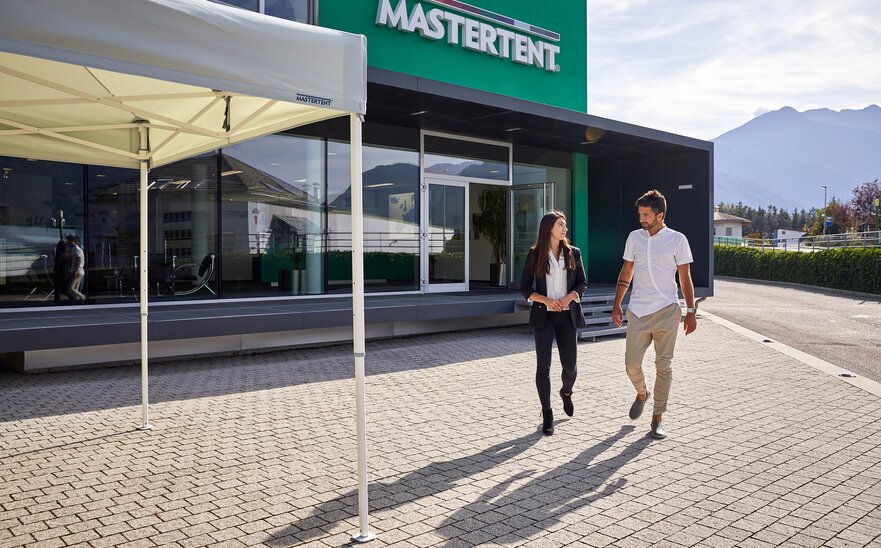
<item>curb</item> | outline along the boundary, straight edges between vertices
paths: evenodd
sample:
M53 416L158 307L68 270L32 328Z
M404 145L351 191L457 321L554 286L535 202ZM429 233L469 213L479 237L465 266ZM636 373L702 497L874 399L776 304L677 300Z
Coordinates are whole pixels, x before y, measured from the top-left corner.
M770 285L779 287L792 288L832 296L858 298L881 301L881 294L866 293L818 286L786 282L727 276L715 276L715 279L726 281L739 282L758 285Z
M868 378L857 376L849 371L826 361L779 342L711 313L700 311L700 316L708 319L739 334L762 344L815 369L862 390L881 398L881 384ZM852 377L843 377L842 374L853 375Z

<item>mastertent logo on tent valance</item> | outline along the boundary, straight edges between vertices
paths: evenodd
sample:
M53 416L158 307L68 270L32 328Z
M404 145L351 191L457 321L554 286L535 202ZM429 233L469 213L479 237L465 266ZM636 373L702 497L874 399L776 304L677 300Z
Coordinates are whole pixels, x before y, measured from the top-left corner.
M429 40L444 40L449 44L526 65L530 65L552 72L558 72L562 69L555 59L561 48L555 43L560 41L559 33L495 12L456 0L425 0L430 3L455 10L449 11L438 7L426 11L419 2L408 7L407 0L397 0L396 7L392 7L392 0L379 0L376 18L376 25L391 27L403 32L416 33Z

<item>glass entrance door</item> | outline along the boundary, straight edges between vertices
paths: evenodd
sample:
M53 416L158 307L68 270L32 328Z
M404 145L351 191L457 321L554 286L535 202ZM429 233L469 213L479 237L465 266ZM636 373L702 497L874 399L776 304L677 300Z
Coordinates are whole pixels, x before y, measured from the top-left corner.
M548 212L555 209L555 184L550 182L532 184L516 185L510 187L510 195L509 210L510 220L509 247L512 251L508 256L509 287L514 288L519 286L523 267L529 249L535 242L541 218Z
M425 292L442 291L468 291L468 248L469 234L467 189L467 182L425 179L423 190L423 228L422 232L423 252L422 251Z

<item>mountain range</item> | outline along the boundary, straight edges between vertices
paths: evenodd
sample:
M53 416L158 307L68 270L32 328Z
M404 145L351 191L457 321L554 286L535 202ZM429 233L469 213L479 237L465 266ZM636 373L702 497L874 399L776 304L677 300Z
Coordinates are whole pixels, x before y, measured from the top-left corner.
M818 109L801 112L789 107L765 113L741 126L714 139L715 202L742 203L755 207L773 205L790 210L794 208L823 208L824 192L822 185L826 185L828 202L834 197L845 202L851 198L851 189L859 184L881 178L881 107L872 105L860 110L840 110Z

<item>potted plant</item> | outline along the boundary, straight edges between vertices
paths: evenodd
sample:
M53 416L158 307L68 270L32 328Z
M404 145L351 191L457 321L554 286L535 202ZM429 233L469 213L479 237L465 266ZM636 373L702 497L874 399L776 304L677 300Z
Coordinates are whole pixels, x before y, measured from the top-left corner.
M492 248L492 261L490 265L490 284L498 286L505 285L505 267L507 239L506 234L507 218L506 214L507 190L501 187L494 187L483 190L478 198L478 206L481 212L474 216L473 223L477 235L486 237Z
M278 287L281 292L293 294L300 294L302 281L304 277L304 271L306 267L306 254L305 250L298 248L294 248L286 249L278 246L278 254L271 255L278 257L279 261L276 268L278 279Z
M292 294L301 294L303 283L305 277L306 261L306 251L301 248L292 248L289 255L293 263L292 276Z
M306 251L300 248L295 248L291 250L290 254L293 264L293 270L296 271L305 270L306 255Z

